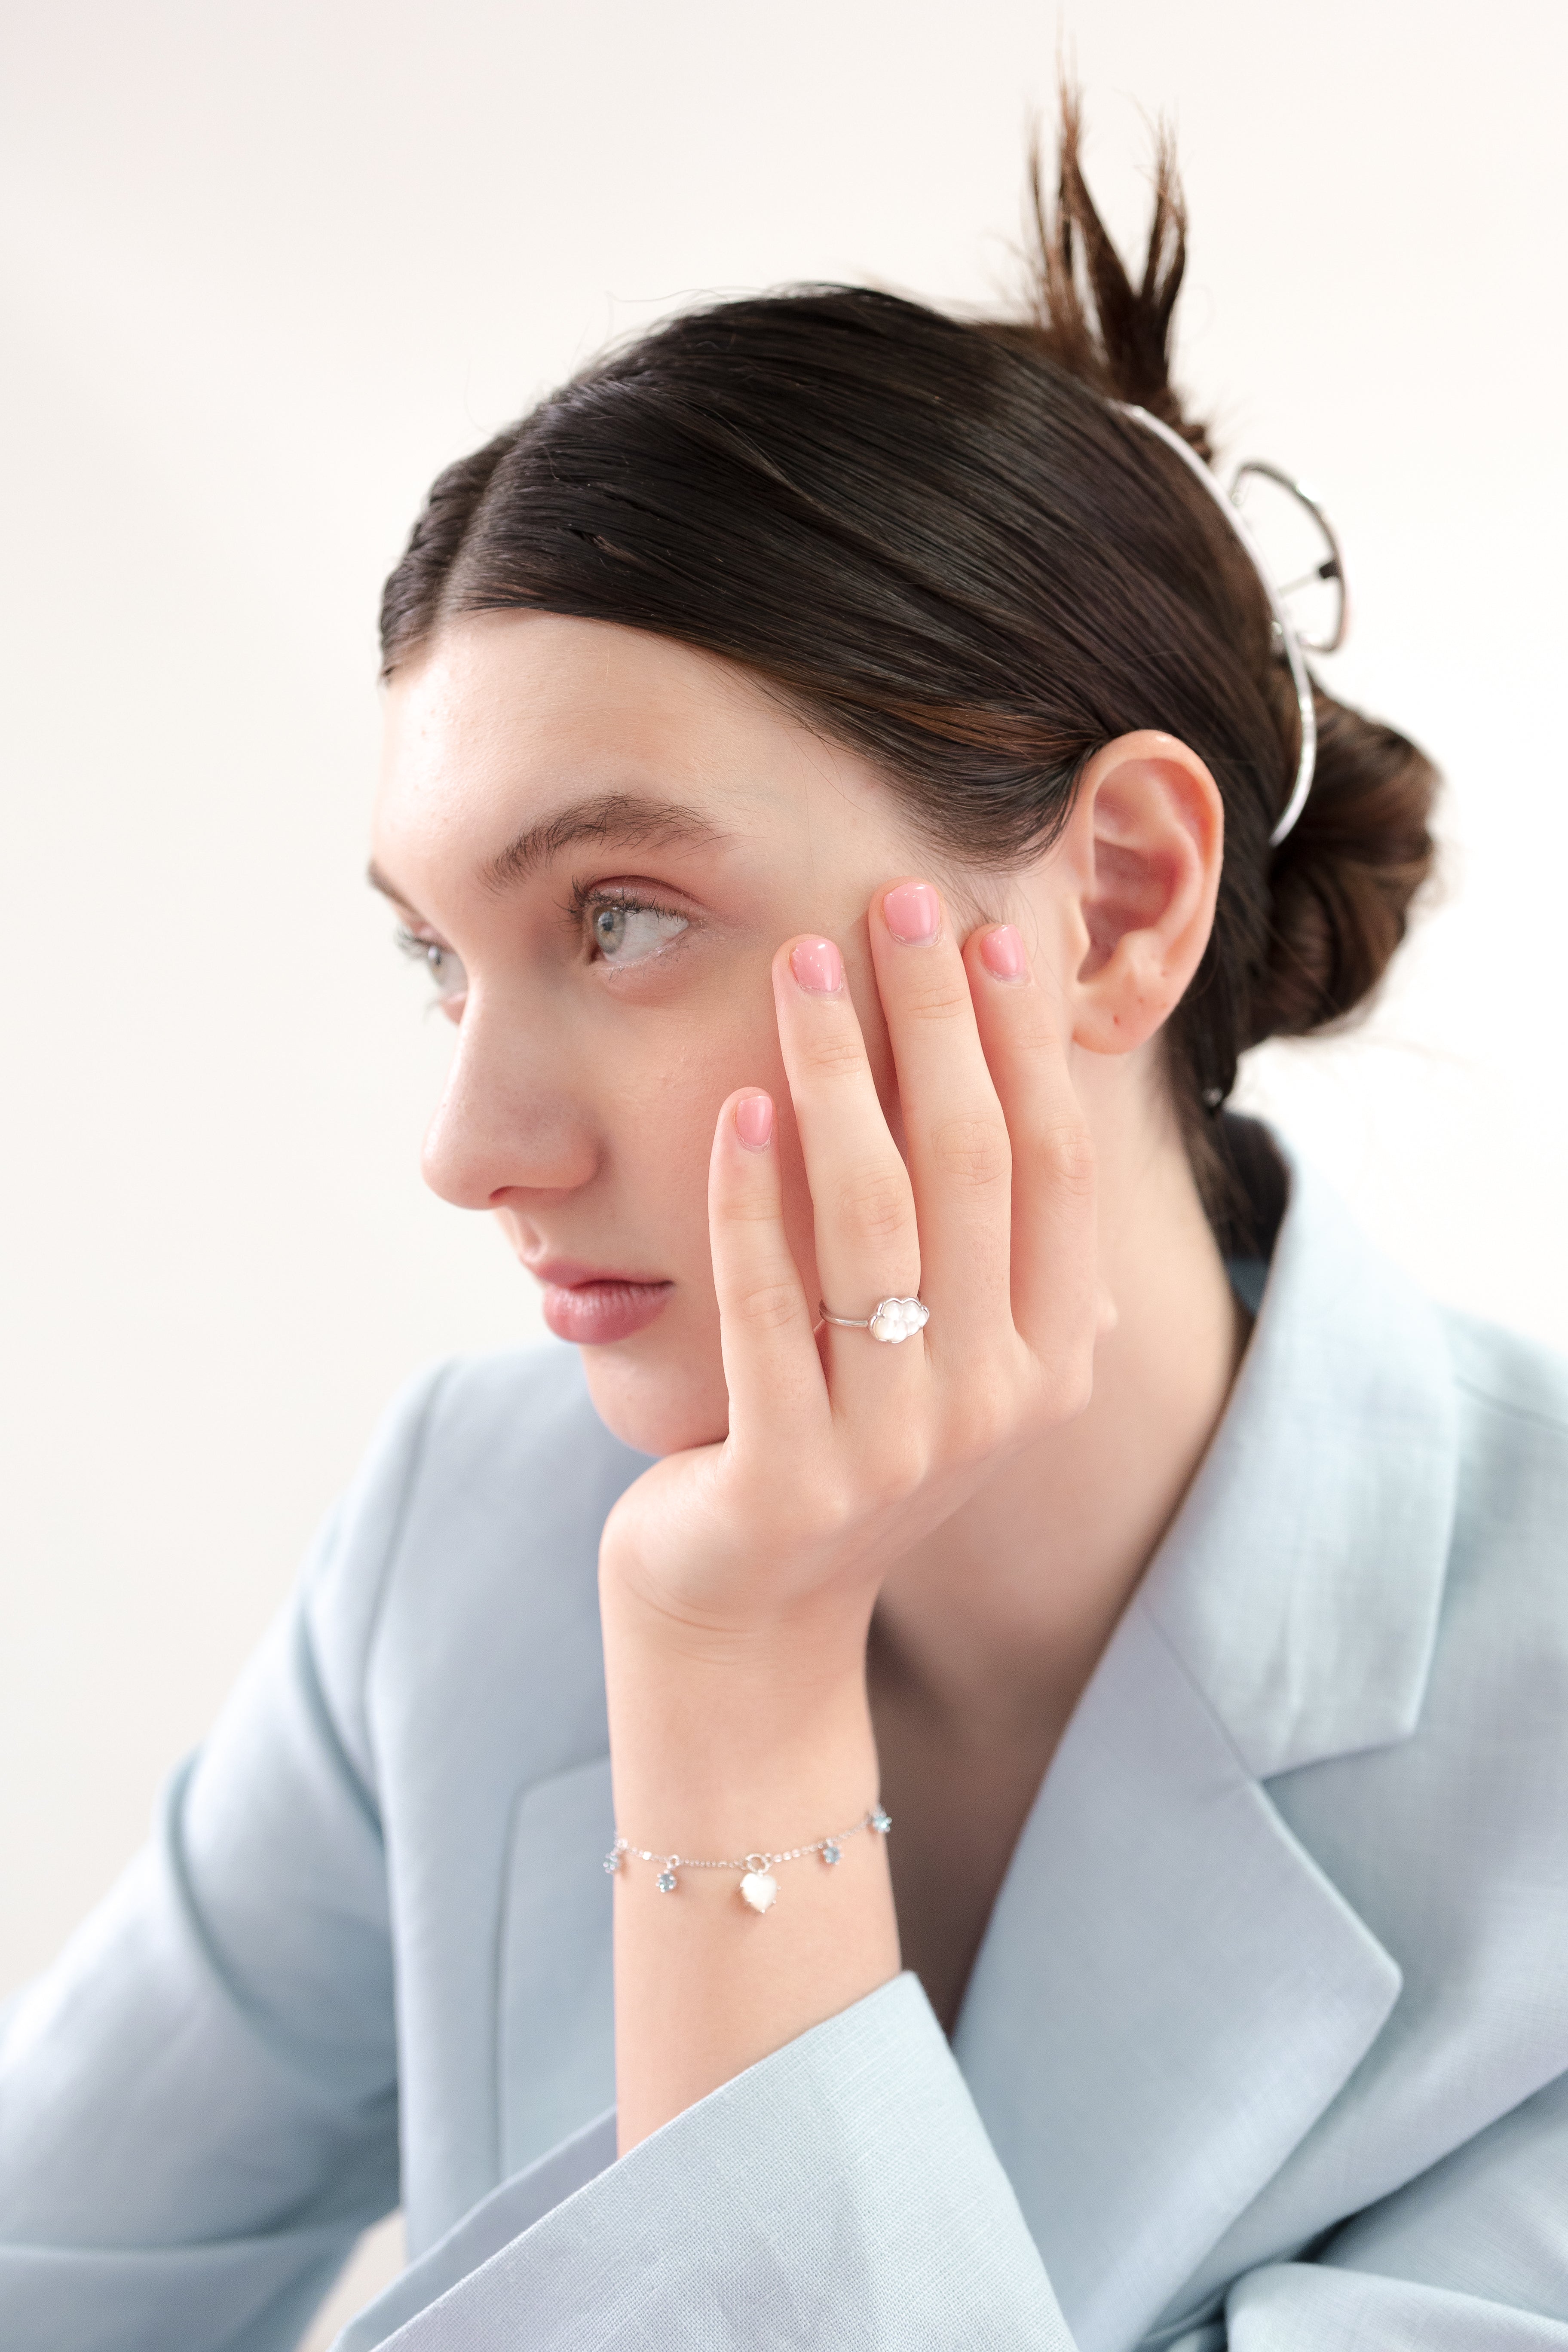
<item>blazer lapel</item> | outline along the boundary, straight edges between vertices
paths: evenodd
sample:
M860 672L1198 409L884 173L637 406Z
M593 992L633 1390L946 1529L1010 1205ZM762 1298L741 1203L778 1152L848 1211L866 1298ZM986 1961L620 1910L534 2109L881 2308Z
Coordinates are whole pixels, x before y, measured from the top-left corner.
M1027 1823L979 1957L955 2039L955 2053L1016 2193L1080 2352L1133 2345L1343 2084L1383 2025L1400 1990L1399 1969L1281 1823L1144 1609L1134 1602L1068 1729Z
M975 1966L953 2044L1082 2352L1136 2344L1333 2099L1384 2025L1401 1990L1399 1969L1281 1821L1264 1785L1271 1775L1409 1736L1425 1691L1453 1517L1457 1450L1451 1370L1435 1313L1363 1241L1331 1194L1298 1167L1255 1332L1225 1419L1190 1493L1074 1715L1026 1825Z

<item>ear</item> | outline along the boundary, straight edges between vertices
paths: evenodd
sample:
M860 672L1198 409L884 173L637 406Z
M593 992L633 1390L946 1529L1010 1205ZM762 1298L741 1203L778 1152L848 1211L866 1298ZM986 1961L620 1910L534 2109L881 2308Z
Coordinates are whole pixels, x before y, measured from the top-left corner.
M1094 1052L1117 1055L1144 1045L1174 1009L1195 972L1212 929L1223 851L1223 803L1205 764L1181 740L1157 730L1142 730L1119 738L1098 751L1082 774L1069 823L1058 844L1058 877L1068 885L1070 903L1065 908L1079 961L1070 986L1076 1043Z

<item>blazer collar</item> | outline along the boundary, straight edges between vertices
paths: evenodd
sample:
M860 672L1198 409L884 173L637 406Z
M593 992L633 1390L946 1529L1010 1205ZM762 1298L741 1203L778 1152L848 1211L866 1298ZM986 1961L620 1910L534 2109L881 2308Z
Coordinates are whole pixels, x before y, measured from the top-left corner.
M1432 1311L1370 1247L1321 1182L1297 1165L1260 1310L1231 1402L1200 1473L1068 1727L1025 1827L973 1974L953 2045L1082 2352L1111 2352L1142 2337L1340 2090L1384 2025L1401 1988L1399 1969L1287 1828L1261 1784L1269 1774L1405 1737L1415 1726L1428 1668L1455 1496L1454 1409L1440 1326Z

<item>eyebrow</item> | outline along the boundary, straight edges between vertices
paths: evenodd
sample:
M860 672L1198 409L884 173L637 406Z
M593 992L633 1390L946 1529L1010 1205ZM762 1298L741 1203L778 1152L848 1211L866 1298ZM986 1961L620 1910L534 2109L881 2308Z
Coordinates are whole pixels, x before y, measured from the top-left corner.
M486 864L483 879L490 888L500 892L522 880L569 845L581 842L616 842L637 847L691 846L722 840L721 831L696 809L663 799L624 793L609 793L581 800L521 832L510 844Z
M482 866L481 878L488 889L500 893L513 887L570 846L580 842L616 843L634 847L665 847L711 845L728 837L709 818L689 806L658 798L626 793L607 793L582 799L524 829ZM369 882L395 904L410 906L403 893L373 862L368 870Z

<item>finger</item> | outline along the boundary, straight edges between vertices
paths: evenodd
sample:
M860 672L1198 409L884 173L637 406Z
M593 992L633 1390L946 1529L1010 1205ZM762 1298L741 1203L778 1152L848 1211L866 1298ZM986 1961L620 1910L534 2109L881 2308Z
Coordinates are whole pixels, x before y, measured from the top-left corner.
M1011 924L980 929L967 941L964 953L979 1034L1011 1139L1013 1173L1010 1258L1014 1321L1037 1355L1058 1364L1068 1386L1087 1371L1100 1319L1094 1158L1088 1125L1071 1083L1066 1054L1070 1033L1065 1004L1035 975L1019 933Z
M1007 1125L986 1061L963 958L937 891L929 882L909 881L890 887L874 900L868 916L873 958L894 1055L919 1230L925 1299L932 1314L932 1340L939 1352L948 1344L966 1361L977 1347L993 1345L1011 1317L1009 1274L1011 1150Z
M910 1179L879 1101L837 948L830 940L808 938L787 942L774 959L773 976L779 1031L812 1200L816 1252L822 1300L838 1317L866 1318L883 1297L914 1296L921 1282L921 1249ZM837 1393L840 1376L876 1383L878 1394L887 1394L889 1355L918 1361L921 1351L909 1343L889 1349L860 1332L828 1326Z
M764 1436L776 1447L780 1431L804 1433L805 1424L826 1415L826 1390L813 1335L814 1318L785 1234L773 1098L762 1090L744 1089L728 1097L718 1117L710 1169L709 1208L711 1255L720 1311L722 1360L730 1397L730 1434L739 1445Z

